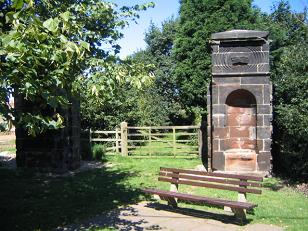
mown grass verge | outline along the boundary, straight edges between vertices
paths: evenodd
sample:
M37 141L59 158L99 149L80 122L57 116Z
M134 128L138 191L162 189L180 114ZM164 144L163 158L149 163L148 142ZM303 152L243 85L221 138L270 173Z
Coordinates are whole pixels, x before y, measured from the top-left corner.
M148 198L139 189L146 187L169 189L169 183L157 182L157 174L160 166L186 168L193 168L201 163L197 158L189 159L159 158L154 159L122 157L115 157L107 157L108 168L96 169L85 172L78 173L73 176L61 177L54 177L38 174L31 171L0 169L0 204L1 218L0 224L1 230L51 230L57 227L78 222L122 205L134 203ZM308 198L286 187L280 188L278 180L274 178L265 181L265 188L262 195L248 195L248 200L259 205L252 214L248 214L248 219L253 223L266 223L279 225L284 227L288 230L308 230ZM235 193L184 186L180 186L180 191L217 197L237 199ZM184 207L208 211L214 214L223 213L223 209L180 203L179 207ZM112 227L101 227L101 230L113 230Z

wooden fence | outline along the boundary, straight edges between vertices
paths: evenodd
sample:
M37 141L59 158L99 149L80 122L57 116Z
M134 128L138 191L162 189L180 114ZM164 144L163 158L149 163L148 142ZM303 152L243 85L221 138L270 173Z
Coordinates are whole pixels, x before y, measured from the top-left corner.
M90 142L99 143L106 145L106 149L107 153L119 153L121 149L121 143L122 145L121 138L121 132L117 127L116 130L112 131L94 131L90 130Z
M90 138L91 142L100 143L104 144L108 153L110 154L119 153L124 156L170 156L177 157L198 156L201 152L201 144L202 142L200 126L158 126L138 127L128 126L126 122L122 122L120 127L113 131L90 131Z

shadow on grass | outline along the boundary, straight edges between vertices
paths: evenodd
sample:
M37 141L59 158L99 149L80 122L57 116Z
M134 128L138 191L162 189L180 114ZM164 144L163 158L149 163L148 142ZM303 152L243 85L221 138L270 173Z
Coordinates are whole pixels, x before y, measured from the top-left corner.
M273 178L274 179L266 179L265 183L264 181L262 185L265 188L267 188L273 191L278 191L284 187L284 184L283 186L282 182L279 181Z
M130 172L118 171L104 168L102 169L96 169L78 173L74 176L60 177L49 177L26 170L18 170L0 169L0 182L1 186L0 195L0 209L1 213L0 224L1 230L50 230L73 223L77 223L85 219L115 208L121 205L136 202L141 194L140 191L124 184L125 180L130 177ZM134 224L129 225L134 226Z

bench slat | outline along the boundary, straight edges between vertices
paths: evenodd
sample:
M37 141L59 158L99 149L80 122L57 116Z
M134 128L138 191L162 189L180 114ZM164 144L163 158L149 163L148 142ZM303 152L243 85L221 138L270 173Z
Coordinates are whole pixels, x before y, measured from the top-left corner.
M261 187L263 186L260 183L243 181L226 179L220 178L215 178L211 177L203 176L187 175L183 173L182 174L178 174L166 172L160 172L159 174L160 176L169 177L173 177L183 179L188 179L202 181L215 182L225 184L229 184L242 186Z
M244 180L249 180L262 182L263 180L263 178L262 177L252 176L242 175L232 174L218 173L210 172L206 172L194 170L179 169L175 168L171 168L161 167L160 169L161 171L170 172L186 173L190 174L206 176L212 176L217 177L230 178Z
M182 193L166 191L165 190L149 189L145 189L141 190L143 191L150 194L155 194L159 195L163 197L168 197L177 198L186 201L197 202L201 202L212 205L225 206L231 207L232 208L247 209L251 209L258 206L253 204L245 202L240 202L227 200L221 199L211 198L200 196L196 196Z
M211 188L227 190L240 192L243 193L250 193L261 194L262 192L261 190L257 189L244 188L232 186L222 185L205 183L203 182L198 182L186 180L182 180L172 179L164 177L158 177L158 179L159 181L168 182L176 184L184 184L193 186L197 186Z

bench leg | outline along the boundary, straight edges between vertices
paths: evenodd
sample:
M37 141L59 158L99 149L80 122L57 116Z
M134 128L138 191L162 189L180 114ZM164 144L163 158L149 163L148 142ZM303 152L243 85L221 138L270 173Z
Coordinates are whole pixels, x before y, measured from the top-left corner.
M238 193L238 201L241 202L247 202L247 200L246 193ZM244 211L245 214L246 212L246 210L242 210Z
M175 208L179 207L177 205L177 200L175 198L171 197L166 197L160 196L160 199L163 200L167 201L168 205L174 208Z
M177 208L177 198L168 197L167 200L168 201L168 205L173 206L171 207ZM170 185L170 191L173 192L178 192L178 184L172 183ZM178 180L178 179L176 176L175 178L173 177L172 179ZM177 174L179 174L178 172Z
M245 221L246 219L246 213L244 209L234 208L232 208L232 210L235 216L238 220L240 220L241 223Z
M175 208L179 207L177 205L177 200L174 198L168 197L170 198L167 198L168 205L174 208Z

